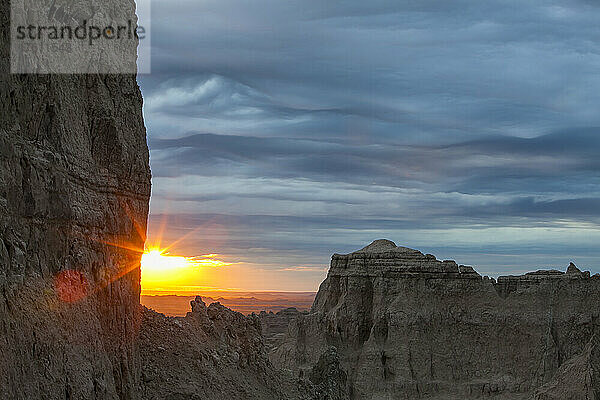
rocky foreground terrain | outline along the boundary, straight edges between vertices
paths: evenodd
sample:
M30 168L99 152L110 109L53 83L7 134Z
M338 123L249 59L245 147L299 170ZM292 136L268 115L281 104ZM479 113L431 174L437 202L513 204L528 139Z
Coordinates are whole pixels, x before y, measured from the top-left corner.
M260 320L256 315L246 316L228 309L217 302L207 306L198 296L191 304L192 311L184 317L168 317L143 307L143 320L141 325L139 346L142 366L141 397L148 400L171 399L209 399L213 400L254 399L340 400L345 399L345 387L339 386L345 373L341 369L336 352L325 352L305 376L296 376L289 370L277 370L268 359Z
M140 350L142 370L142 398L147 399L183 398L196 399L248 399L285 398L287 389L286 383L270 364L264 349L260 332L260 324L257 318L246 317L228 309L218 303L214 303L207 307L199 297L192 304L192 311L185 317L168 317L145 308L143 310L143 322L140 337Z

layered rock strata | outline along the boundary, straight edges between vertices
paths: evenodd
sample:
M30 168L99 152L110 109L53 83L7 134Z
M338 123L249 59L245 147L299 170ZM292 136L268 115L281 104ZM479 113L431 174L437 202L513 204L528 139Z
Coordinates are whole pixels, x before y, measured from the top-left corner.
M285 336L269 355L276 365L305 374L318 364L320 357L333 346L339 355L341 368L347 373L346 388L349 399L412 399L416 398L459 399L494 396L500 399L530 399L538 388L549 385L539 393L538 398L549 398L557 390L552 380L565 380L567 363L577 364L582 376L589 370L596 371L587 360L596 360L590 342L599 329L600 301L600 278L578 270L573 264L566 271L540 271L522 276L501 277L496 280L481 276L469 267L461 266L452 261L439 261L434 256L396 245L391 241L379 240L358 251L347 255L333 255L328 276L321 286L309 315L300 315L292 321ZM596 380L592 380L593 390L600 389Z

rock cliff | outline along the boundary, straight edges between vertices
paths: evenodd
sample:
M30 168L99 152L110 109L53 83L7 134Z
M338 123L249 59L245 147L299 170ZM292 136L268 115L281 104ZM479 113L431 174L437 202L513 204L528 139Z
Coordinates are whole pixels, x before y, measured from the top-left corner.
M143 248L150 190L150 176L144 124L142 118L142 99L134 75L10 75L9 39L10 15L8 0L0 0L0 228L0 399L136 399L140 368L134 341L138 334L140 281L139 268L139 249Z
M573 390L579 393L598 389L595 337L599 327L600 304L597 299L600 292L600 278L569 265L566 273L552 270L495 279L480 276L471 268L403 247L398 247L391 241L379 240L362 249L347 255L333 255L328 276L321 285L310 314L297 316L291 323L285 336L269 356L276 365L294 370L301 375L308 373L331 348L337 349L341 368L347 373L346 390L350 399L411 399L418 398L457 399L491 397L501 399L530 399L538 388L537 399L554 399L566 381L579 385L586 381L588 386Z

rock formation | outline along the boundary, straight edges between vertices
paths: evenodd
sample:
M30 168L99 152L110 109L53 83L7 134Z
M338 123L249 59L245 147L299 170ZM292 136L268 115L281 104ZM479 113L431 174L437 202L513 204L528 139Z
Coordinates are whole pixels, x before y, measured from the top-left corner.
M456 399L493 397L500 399L530 399L539 387L538 399L558 399L566 381L578 386L571 392L586 393L600 389L597 373L595 337L599 327L600 303L600 278L570 265L566 273L553 270L495 279L480 276L471 267L461 266L452 261L438 261L434 256L396 245L391 241L379 240L362 249L347 255L333 255L328 276L321 285L310 314L299 316L291 322L286 335L269 355L276 365L294 370L301 375L309 374L324 353L337 349L341 367L347 374L346 387L349 399L413 399L417 398ZM568 398L585 399L574 395Z
M136 399L139 379L139 364L134 342L138 334L140 281L139 260L144 242L150 190L150 176L145 131L142 116L142 99L134 75L10 75L9 50L10 9L8 0L0 0L0 267L0 399Z
M297 380L290 374L275 370L268 359L264 346L259 319L256 315L245 316L216 303L206 306L199 296L191 302L192 310L186 317L170 317L145 309L141 331L140 350L142 365L142 387L143 399L152 400L167 399L209 399L213 400L252 399L263 400L295 399L317 400L313 386L307 380Z

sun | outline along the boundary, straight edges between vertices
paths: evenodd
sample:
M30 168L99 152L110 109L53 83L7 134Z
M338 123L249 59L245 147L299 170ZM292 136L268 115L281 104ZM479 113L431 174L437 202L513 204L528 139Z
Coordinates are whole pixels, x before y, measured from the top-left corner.
M148 273L165 272L183 268L188 268L194 266L194 257L175 256L171 255L164 250L153 248L144 252L141 259L141 267L143 273Z
M145 250L141 258L141 280L142 292L147 293L154 291L168 290L175 291L179 288L190 285L194 282L202 281L212 267L222 267L232 265L232 264L218 259L219 254L208 254L200 256L189 257L170 254L167 249L162 249L158 247L153 247Z
M192 257L179 256L170 254L167 250L156 247L147 249L143 254L141 258L141 284L143 292L172 288L178 286L194 277L199 278L201 274L196 258Z

